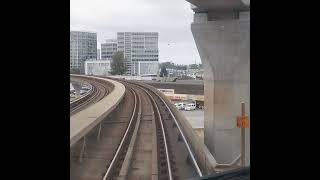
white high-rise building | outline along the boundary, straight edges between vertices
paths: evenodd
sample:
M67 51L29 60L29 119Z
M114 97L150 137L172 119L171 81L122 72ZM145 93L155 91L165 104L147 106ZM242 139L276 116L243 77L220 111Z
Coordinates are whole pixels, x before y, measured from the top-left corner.
M101 54L100 49L97 49L97 60L100 60L101 58Z
M158 32L117 32L117 51L124 53L125 63L127 68L126 75L137 75L154 74L158 73L159 62L158 64L159 59L158 54L159 54L158 49Z
M111 59L113 56L117 51L117 40L115 39L110 39L108 40L104 43L101 44L101 58L102 60Z
M88 32L74 31L70 31L70 70L72 69L76 69L82 71L82 67L84 66L84 61L87 60L96 60L97 58L97 35L96 33Z

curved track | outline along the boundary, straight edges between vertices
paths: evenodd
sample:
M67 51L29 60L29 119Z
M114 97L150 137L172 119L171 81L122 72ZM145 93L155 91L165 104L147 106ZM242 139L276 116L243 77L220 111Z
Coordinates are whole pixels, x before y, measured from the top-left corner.
M173 174L175 171L174 162L172 153L172 146L169 145L168 135L165 128L159 108L151 94L146 90L133 84L125 83L126 87L135 93L136 101L135 109L134 111L136 119L131 121L119 147L103 179L115 179L119 178L128 179L166 179L171 180L177 177ZM134 120L135 126L132 124Z
M188 142L181 140L184 138L180 128L172 118L173 114L168 109L168 107L158 94L140 84L126 81L121 81L125 86L133 91L137 96L137 103L136 107L138 107L135 123L136 123L135 127L131 126L130 133L126 134L122 139L127 141L126 146L123 147L119 146L118 149L119 153L114 156L114 160L108 167L108 169L103 179L161 179L165 180L182 179L198 176L202 176L200 169L193 157L188 145L184 144Z
M86 83L91 85L91 88L89 92L84 96L70 103L70 116L97 102L107 95L112 91L113 87L113 86L105 82L102 82L86 78L77 78L81 80L81 81L85 81Z
M91 146L86 150L87 154L85 162L75 164L74 158L72 161L71 179L87 179L104 180L123 179L168 180L185 179L202 176L201 170L197 164L180 128L169 108L157 93L139 83L116 79L124 84L126 88L126 95L124 99L112 116L105 119L103 122L109 126L100 127L98 131L104 134L105 139L95 140L96 133L92 132L92 137ZM77 154L78 150L74 147L73 154ZM110 134L111 130L118 133L115 135ZM97 157L97 149L103 153L98 153L100 157ZM102 145L107 143L108 146ZM105 134L109 134L108 138Z

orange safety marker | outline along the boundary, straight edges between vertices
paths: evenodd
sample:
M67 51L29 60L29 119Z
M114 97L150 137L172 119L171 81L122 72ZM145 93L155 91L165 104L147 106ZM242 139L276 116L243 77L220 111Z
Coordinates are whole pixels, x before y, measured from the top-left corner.
M237 127L240 128L248 128L249 126L249 117L247 116L237 116Z
M237 127L240 128L241 128L241 166L244 167L245 167L245 136L245 128L248 128L249 126L249 117L245 115L245 103L243 102L241 102L241 116L237 116Z

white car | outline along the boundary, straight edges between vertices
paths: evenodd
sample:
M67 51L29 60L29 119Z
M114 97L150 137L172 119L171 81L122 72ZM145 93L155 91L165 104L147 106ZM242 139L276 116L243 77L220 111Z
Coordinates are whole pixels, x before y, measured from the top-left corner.
M178 110L183 110L184 109L186 104L184 103L176 103L175 105Z
M195 110L196 109L196 105L192 103L188 104L183 108L187 111Z
M86 93L88 91L82 90L80 90L80 95L82 95Z
M87 91L88 90L90 90L90 88L86 86L84 86L80 89Z

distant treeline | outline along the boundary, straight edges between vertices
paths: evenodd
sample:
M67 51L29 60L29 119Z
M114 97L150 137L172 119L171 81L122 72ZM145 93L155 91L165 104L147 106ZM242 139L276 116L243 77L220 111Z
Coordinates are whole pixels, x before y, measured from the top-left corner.
M192 64L186 65L176 64L172 62L162 62L164 63L160 63L160 68L163 69L163 68L170 69L185 70L189 69L187 68L192 69L202 69L202 64Z

